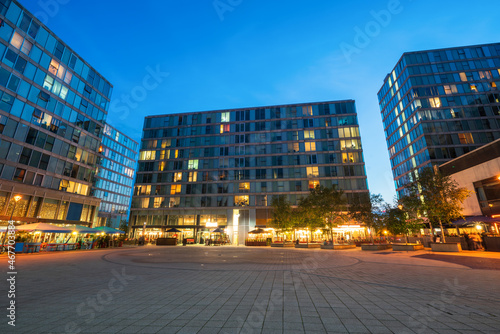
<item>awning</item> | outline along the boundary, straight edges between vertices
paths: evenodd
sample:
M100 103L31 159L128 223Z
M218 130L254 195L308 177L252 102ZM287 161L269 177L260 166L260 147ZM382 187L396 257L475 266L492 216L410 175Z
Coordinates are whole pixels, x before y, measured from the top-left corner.
M16 230L20 231L33 232L55 233L72 233L73 231L72 229L64 227L57 226L45 223L34 223L32 224L28 224L16 226Z
M486 216L468 216L464 218L466 219L465 220L462 218L451 222L451 224L460 226L465 225L480 223L500 223L500 218L493 218Z
M212 231L210 232L213 233L224 233L223 229L219 228L215 229Z
M91 234L102 233L102 231L98 230L97 229L79 225L76 225L72 226L67 226L67 228L69 228L73 230L74 232L78 232L80 234Z
M175 228L172 228L168 230L167 229L166 233L181 233L183 232Z
M119 230L104 226L100 226L102 227L98 227L94 228L94 230L98 230L97 234L98 233L113 234L125 234L125 232L120 230Z

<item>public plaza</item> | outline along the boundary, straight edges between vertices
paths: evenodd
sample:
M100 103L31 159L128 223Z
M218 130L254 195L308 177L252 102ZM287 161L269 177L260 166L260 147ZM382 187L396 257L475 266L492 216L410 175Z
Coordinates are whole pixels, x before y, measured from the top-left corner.
M16 257L16 327L7 327L6 321L2 322L0 332L7 333L322 333L497 333L500 326L500 287L499 283L500 253L472 251L436 254L426 250L414 252L338 250L237 247L228 246L216 247L197 246L177 247L162 247L149 245L141 247L21 254ZM2 291L8 291L5 278L2 282ZM5 254L0 259L7 265Z

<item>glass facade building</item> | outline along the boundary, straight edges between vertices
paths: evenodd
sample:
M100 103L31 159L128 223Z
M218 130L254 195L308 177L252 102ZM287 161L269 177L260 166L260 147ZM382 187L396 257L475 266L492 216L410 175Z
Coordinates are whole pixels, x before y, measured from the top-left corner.
M467 153L483 145L500 138L500 92L497 87L500 83L500 44L492 44L461 47L406 53L402 56L393 70L385 79L378 96L396 189L399 195L404 195L403 187L417 176L418 170L424 167L438 165Z
M354 100L343 101L287 105L153 116L146 117L140 151L139 161L131 212L131 224L137 237L145 227L146 232L163 234L166 229L175 228L182 231L185 237L198 239L215 226L225 228L233 244L242 244L247 233L256 226L265 226L272 217L270 205L273 196L285 195L294 206L317 185L343 189L348 199L352 198L354 193L368 193L361 141Z
M91 194L99 159L99 150L112 88L111 84L15 0L0 0L0 216L0 220L6 220L12 212L14 204L11 198L18 194L23 196L13 216L24 222L46 221L51 222L95 222L100 200Z
M105 124L103 133L102 142L99 150L101 153L101 158L94 188L92 190L92 194L101 199L98 216L99 218L98 226L106 226L115 228L119 228L121 220L128 220L132 194L133 184L138 155L138 143L112 127L108 124Z

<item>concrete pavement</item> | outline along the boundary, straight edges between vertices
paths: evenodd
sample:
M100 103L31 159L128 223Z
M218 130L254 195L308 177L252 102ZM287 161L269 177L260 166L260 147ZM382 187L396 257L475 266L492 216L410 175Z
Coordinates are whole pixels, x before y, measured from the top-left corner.
M359 250L322 250L236 247L168 247L147 246L134 248L20 255L16 259L16 328L7 325L7 292L9 288L4 278L0 287L3 313L0 333L493 333L497 333L500 326L500 272L494 268L476 269L451 261L423 258L429 251L410 252L363 252ZM471 252L470 256L500 260L500 254ZM7 257L0 257L2 272L7 279Z

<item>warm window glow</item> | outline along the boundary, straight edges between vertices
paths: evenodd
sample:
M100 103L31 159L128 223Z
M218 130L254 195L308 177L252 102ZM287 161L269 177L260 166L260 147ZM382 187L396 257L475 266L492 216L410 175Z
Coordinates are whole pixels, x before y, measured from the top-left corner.
M346 127L344 128L340 128L338 129L340 138L359 137L359 128L357 127Z
M181 193L182 185L171 185L171 190L170 194L172 195L179 194Z
M304 138L307 139L315 139L315 135L314 130L307 130L305 131L304 132Z
M313 114L312 106L306 106L302 107L303 109L303 115L308 115L312 116Z
M492 82L491 85L492 88L497 88L496 82Z
M436 108L442 107L441 106L441 102L439 97L434 97L436 98L430 98L429 100L431 107Z
M166 162L163 161L159 163L158 171L164 171L166 167Z
M170 147L171 145L171 139L165 139L163 140L162 141L161 148L163 148Z
M471 84L470 87L470 88L472 91L476 91L477 93L477 86L475 84Z
M177 172L179 173L174 173L174 177L173 182L181 182L182 180L182 174L184 173L180 172Z
M249 192L250 190L250 183L240 183L239 186L239 192Z
M188 177L188 182L197 182L197 172L189 172Z
M306 142L305 145L305 151L307 152L312 151L316 151L316 143L314 142Z
M471 133L460 133L459 135L459 139L461 144L473 144L474 142L473 138Z
M140 160L155 160L156 156L156 151L142 151L140 154Z
M11 40L11 44L19 50L21 49L23 42L23 38L19 33L15 32Z
M457 89L456 85L445 85L444 88L446 94L449 95L455 93L457 93Z
M246 196L235 196L234 198L235 206L248 206L249 204L249 196L245 195Z
M460 75L460 77L463 82L467 82L467 77L465 72L461 72Z
M320 184L318 180L310 180L309 183L309 189L311 190L316 188Z
M306 168L307 170L307 176L310 177L318 177L319 175L318 167L308 167Z

